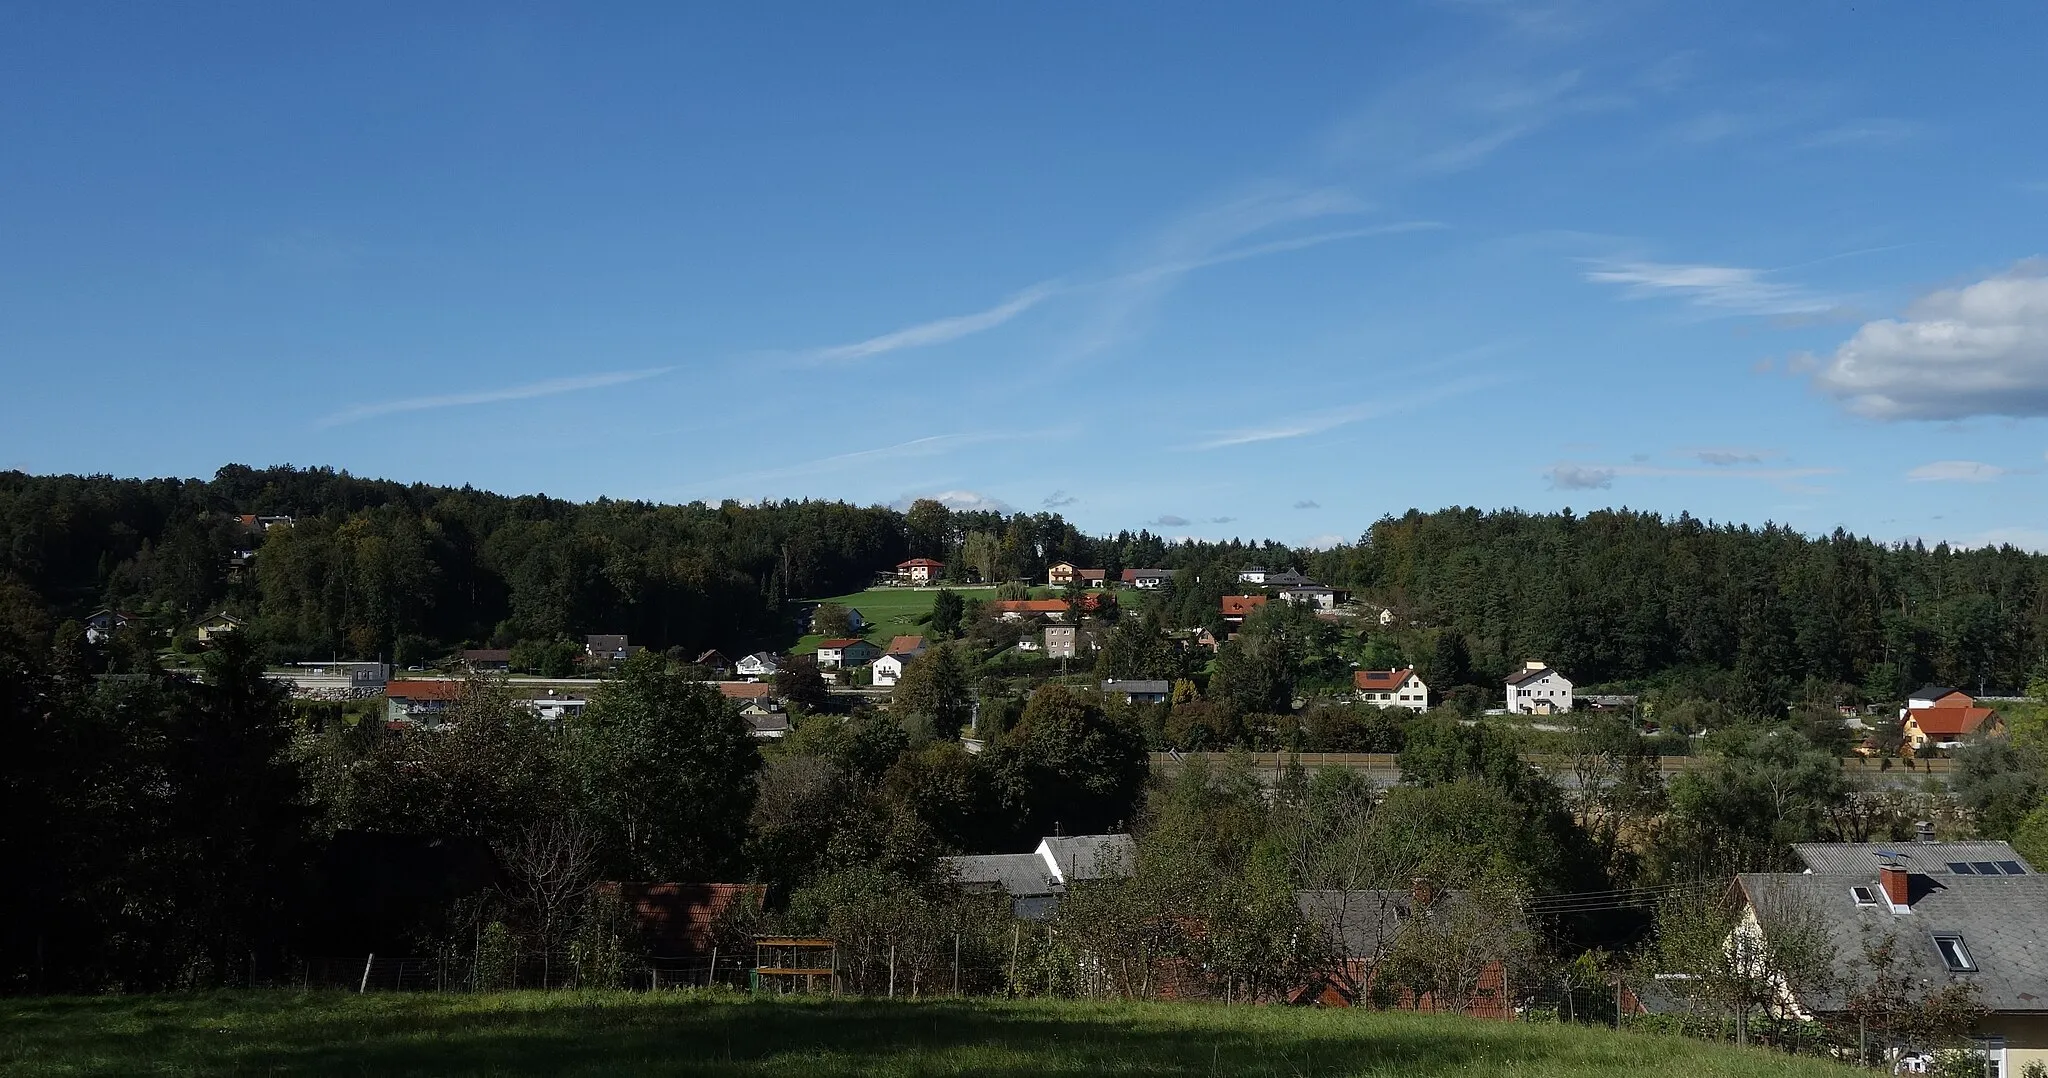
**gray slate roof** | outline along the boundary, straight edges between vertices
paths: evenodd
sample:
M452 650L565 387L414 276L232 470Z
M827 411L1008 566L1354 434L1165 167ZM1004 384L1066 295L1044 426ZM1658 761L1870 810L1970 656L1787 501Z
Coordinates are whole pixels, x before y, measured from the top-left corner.
M1876 905L1858 906L1850 892L1852 885L1878 886L1876 872L1863 876L1804 874L1744 874L1736 882L1767 927L1774 913L1801 906L1819 915L1836 953L1836 973L1844 983L1802 1001L1811 1011L1842 1012L1856 985L1869 977L1863 966L1865 942L1895 932L1899 970L1920 984L1939 986L1953 977L1977 984L1979 1003L1995 1012L2048 1012L2048 876L2031 874L2017 877L1914 876L1909 914L1893 914L1882 898ZM1949 974L1932 939L1932 933L1960 934L1978 970L1972 973Z
M1513 674L1506 678L1506 684L1510 686L1516 686L1556 672L1551 668L1547 666L1532 670L1526 669Z
M1999 841L1923 843L1909 841L1900 843L1796 843L1791 846L1810 874L1873 876L1881 860L1880 853L1896 854L1896 861L1910 872L1942 876L1952 875L1947 865L1952 862L2017 861L2030 872L2037 871L2007 843Z
M1129 876L1135 871L1135 841L1129 834L1102 834L1045 838L1040 845L1052 854L1066 880L1070 882Z
M1060 890L1043 859L1034 853L954 856L943 858L941 862L952 869L963 886L970 891L1005 891L1014 896L1033 896L1054 894Z
M1172 683L1164 680L1110 680L1102 683L1102 692L1110 693L1171 695Z
M1342 958L1371 958L1379 956L1392 942L1402 922L1408 917L1413 900L1410 892L1397 890L1302 890L1295 893L1297 907L1305 921L1323 927Z

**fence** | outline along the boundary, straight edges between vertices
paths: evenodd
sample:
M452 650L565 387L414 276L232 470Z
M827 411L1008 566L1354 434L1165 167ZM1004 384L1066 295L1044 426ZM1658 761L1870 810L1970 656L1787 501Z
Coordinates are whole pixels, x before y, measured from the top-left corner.
M508 963L481 962L470 956L401 956L372 954L359 957L332 957L303 959L288 986L368 992L457 992L506 989L563 989L602 987L643 991L721 986L742 990L749 989L752 957L720 955L685 959L645 959L596 974L574 954L524 955Z

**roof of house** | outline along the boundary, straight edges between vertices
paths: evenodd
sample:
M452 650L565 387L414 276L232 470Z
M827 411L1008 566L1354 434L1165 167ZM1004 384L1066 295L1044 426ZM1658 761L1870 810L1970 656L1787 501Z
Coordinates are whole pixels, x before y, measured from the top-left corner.
M1506 677L1506 684L1510 686L1520 685L1531 681L1538 680L1547 675L1558 673L1547 665L1537 668L1526 668Z
M1136 848L1134 839L1129 834L1097 834L1044 838L1038 848L1039 855L1050 854L1065 881L1070 882L1129 876L1135 869Z
M1322 926L1342 958L1367 958L1379 955L1392 941L1401 924L1409 915L1413 902L1412 893L1404 890L1302 890L1295 892L1297 907L1305 921Z
M244 624L244 620L226 611L221 611L198 619L191 624L197 626L223 622L238 626Z
M468 649L460 652L460 658L466 662L484 662L488 663L509 662L511 654L510 649Z
M818 646L820 650L831 649L844 649L859 645L874 646L863 638L834 638L821 641Z
M1102 682L1101 689L1105 692L1133 695L1170 695L1172 688L1171 682L1164 680L1120 680L1112 679Z
M1093 569L1081 568L1075 570L1076 575L1085 580L1106 580L1108 570L1099 568Z
M1037 896L1058 893L1060 885L1043 858L1035 853L954 856L942 858L942 864L951 869L961 884L971 890L1003 890L1014 896Z
M1334 594L1337 590L1328 586L1311 582L1303 585L1286 587L1281 590L1286 594Z
M1945 706L1909 709L1908 720L1917 725L1922 732L1931 735L1963 736L1977 732L1998 715L1994 709L1974 706Z
M465 683L459 680L415 681L388 681L385 686L385 695L389 698L416 700L459 700L463 694Z
M900 563L895 567L902 569L918 567L935 568L943 568L944 562L923 558L913 558Z
M717 649L708 649L697 656L694 662L699 665L710 665L715 662L721 664L728 661L722 652Z
M1837 983L1802 1000L1809 1009L1825 1013L1843 1011L1863 978L1865 944L1891 932L1897 936L1896 971L1914 983L1939 984L1963 978L1977 987L1977 1003L1995 1012L2048 1012L2048 875L1986 877L1913 875L1910 879L1910 914L1894 914L1885 901L1861 906L1851 894L1852 885L1879 889L1875 871L1863 876L1800 874L1743 874L1734 884L1765 926L1765 939L1775 915L1815 916L1827 934L1837 961ZM1953 975L1947 968L1933 940L1935 933L1960 935L1977 970Z
M614 651L626 648L628 643L628 636L620 634L592 634L586 636L586 643L588 647L597 650L609 650Z
M1952 688L1929 684L1924 686L1910 694L1908 699L1925 699L1938 701L1946 697L1957 695L1961 695L1968 699L1968 695Z
M752 653L742 658L741 663L751 660L757 663L772 665L779 665L782 661L783 657L777 654L765 651Z
M739 700L743 699L750 700L764 699L772 696L775 688L770 684L759 682L715 682L715 687L727 699Z
M1266 596L1225 595L1221 597L1221 609L1225 616L1244 615L1266 604L1270 598Z
M749 907L759 911L765 903L767 887L763 884L703 883L698 884L614 882L599 883L600 891L618 894L623 899L639 929L657 953L703 954L713 947L715 927L723 916Z
M1149 579L1171 579L1177 574L1178 570L1168 569L1142 568L1127 568L1121 571L1120 578L1123 582L1130 583L1142 578Z
M1066 600L1058 599L1027 599L1025 600L998 600L989 604L989 608L999 613L1066 613L1070 608Z
M1263 583L1268 586L1317 586L1317 582L1303 574L1290 570L1266 572Z
M1354 687L1360 690L1390 690L1398 688L1414 673L1413 667L1394 670L1359 670L1354 672Z
M1950 864L2007 861L2032 869L2010 844L2000 841L1968 842L1838 843L1793 843L1792 848L1810 873L1820 875L1870 875L1883 860L1890 860L1907 868L1909 872L1937 875L1950 874Z
M923 650L926 645L925 638L920 635L900 635L892 638L885 651L892 654L914 654Z
M757 736L773 736L787 734L792 728L789 718L784 713L762 709L757 705L750 705L745 713L750 727L750 732Z

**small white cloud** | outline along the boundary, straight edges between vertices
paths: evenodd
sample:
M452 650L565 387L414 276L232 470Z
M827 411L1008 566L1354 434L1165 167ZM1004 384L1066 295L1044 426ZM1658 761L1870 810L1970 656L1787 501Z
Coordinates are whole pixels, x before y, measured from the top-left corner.
M1602 489L1611 488L1616 473L1610 468L1569 465L1556 465L1549 474L1549 481L1552 488L1567 490Z
M357 406L329 415L318 422L317 426L324 428L391 414L528 399L617 385L667 374L671 367L649 369L611 372L547 380L519 385L457 394L415 397Z
M1982 462L1958 460L1933 461L1908 470L1905 477L1910 482L1952 482L1985 483L2010 473L2008 469Z
M1798 285L1769 279L1769 271L1743 267L1619 260L1607 260L1584 274L1587 281L1623 286L1625 297L1632 299L1672 296L1686 299L1692 306L1743 314L1768 315L1817 314L1838 310L1845 305L1838 299L1816 294Z
M1703 464L1724 467L1748 464L1760 464L1778 454L1770 451L1733 448L1710 448L1689 451L1691 455Z
M903 495L891 505L900 511L907 511L914 502L921 499L935 500L956 511L985 511L1009 514L1015 512L1014 508L1001 500L970 490L955 489L933 492Z
M1211 518L1207 521L1212 524L1225 524L1234 522L1237 518L1233 516L1220 516Z
M986 310L933 320L854 343L817 349L808 354L812 360L824 362L836 362L860 359L904 349L939 345L1000 326L1019 316L1058 292L1059 288L1052 282L1041 282Z
M1333 534L1324 534L1311 537L1303 541L1302 546L1311 550L1328 550L1343 544L1348 541L1345 537Z
M1171 527L1186 527L1192 522L1188 519L1174 514L1166 514L1146 522L1144 526Z
M2040 261L2021 262L2004 273L1963 287L1932 292L1909 308L1906 321L1887 319L1868 322L1838 348L1812 380L1813 387L1857 414L1881 420L1952 420L1980 416L2030 417L2048 415L2048 278Z
M1297 510L1311 510L1321 508L1318 502L1311 500L1301 500L1294 503L1293 508Z

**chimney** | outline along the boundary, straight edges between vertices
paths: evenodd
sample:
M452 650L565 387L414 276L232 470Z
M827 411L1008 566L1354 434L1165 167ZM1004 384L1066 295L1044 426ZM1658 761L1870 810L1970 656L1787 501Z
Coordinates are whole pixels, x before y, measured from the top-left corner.
M1427 877L1418 876L1411 879L1411 892L1413 901L1417 908L1426 908L1433 904L1435 896L1432 881Z
M1931 821L1921 821L1916 824L1916 840L1920 843L1935 843L1935 828Z
M1902 910L1910 905L1910 875L1904 866L1895 864L1885 864L1880 867L1879 878L1880 885L1888 901L1895 912Z

